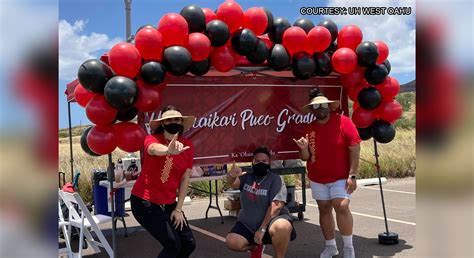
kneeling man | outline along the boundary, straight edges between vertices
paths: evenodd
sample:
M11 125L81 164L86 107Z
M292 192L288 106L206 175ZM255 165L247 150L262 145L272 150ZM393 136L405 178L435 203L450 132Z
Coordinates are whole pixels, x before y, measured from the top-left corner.
M230 250L243 252L250 251L252 257L261 257L263 252L263 245L272 244L275 250L276 256L278 258L284 257L289 243L296 238L296 233L292 225L292 220L285 205L287 193L285 185L281 179L280 176L270 171L270 153L268 149L262 146L256 149L253 157L252 172L248 173L242 172L242 169L234 164L227 175L227 182L231 185L233 189L240 189L240 193L241 209L238 216L238 220L226 238L226 244Z

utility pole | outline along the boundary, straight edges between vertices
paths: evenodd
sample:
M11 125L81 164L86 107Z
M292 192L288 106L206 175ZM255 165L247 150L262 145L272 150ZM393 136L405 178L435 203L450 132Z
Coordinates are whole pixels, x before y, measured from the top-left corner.
M129 42L132 40L131 37L131 6L132 0L124 0L125 5L126 17L126 41Z

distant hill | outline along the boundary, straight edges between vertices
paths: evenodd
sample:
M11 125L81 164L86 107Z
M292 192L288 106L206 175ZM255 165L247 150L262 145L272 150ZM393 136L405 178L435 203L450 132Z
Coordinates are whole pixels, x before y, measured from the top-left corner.
M72 134L72 136L80 136L85 129L91 126L92 125L83 125L81 126L75 126L71 128ZM68 128L62 128L64 129L59 129L59 138L69 137L69 132Z
M409 92L416 92L416 80L413 80L409 82L400 86L400 93Z

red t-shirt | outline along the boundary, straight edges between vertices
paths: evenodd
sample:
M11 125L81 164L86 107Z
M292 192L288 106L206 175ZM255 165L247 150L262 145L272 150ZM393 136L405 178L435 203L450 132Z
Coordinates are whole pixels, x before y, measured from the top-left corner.
M176 192L179 187L181 179L187 169L192 169L194 151L194 147L191 141L181 136L177 139L185 146L190 146L189 150L186 150L178 155L156 156L150 156L147 151L149 146L153 143L157 143L169 145L162 134L155 134L153 135L149 135L145 138L144 147L144 153L141 173L134 186L131 193L136 196L157 204L170 204L174 202L176 197Z
M320 124L315 121L310 124L305 130L305 134L309 134L309 140L310 158L307 162L308 177L312 181L323 184L332 183L338 180L348 178L350 167L350 155L348 147L354 145L358 144L362 141L354 124L348 117L331 112L331 116L325 124Z

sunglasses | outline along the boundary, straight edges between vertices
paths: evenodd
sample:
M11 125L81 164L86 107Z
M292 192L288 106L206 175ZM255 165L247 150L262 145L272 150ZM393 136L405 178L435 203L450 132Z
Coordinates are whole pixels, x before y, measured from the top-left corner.
M328 108L329 104L327 103L324 103L320 104L313 104L312 106L314 110L316 110L322 107L323 108Z

